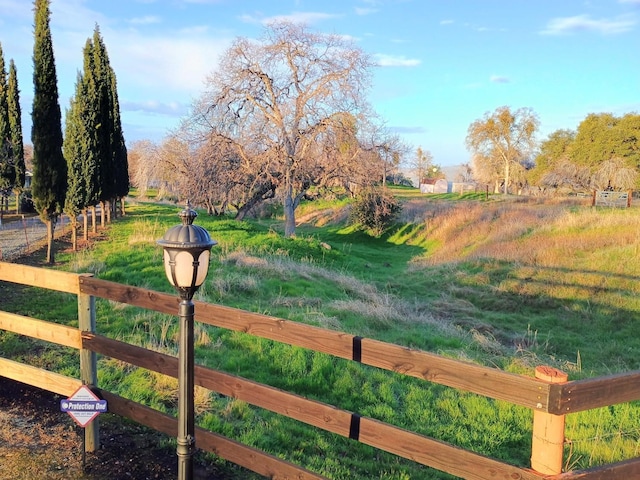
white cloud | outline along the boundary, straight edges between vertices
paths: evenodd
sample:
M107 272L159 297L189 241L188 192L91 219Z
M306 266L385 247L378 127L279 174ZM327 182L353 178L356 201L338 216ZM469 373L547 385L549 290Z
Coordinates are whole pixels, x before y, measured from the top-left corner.
M360 16L363 16L373 14L378 12L379 10L375 8L369 8L355 7L355 13Z
M509 83L510 81L508 77L497 75L491 75L490 80L490 82L495 83Z
M140 112L159 115L164 115L176 117L183 117L188 111L189 107L178 102L164 103L154 100L147 100L145 101L124 101L120 103L121 108L123 112Z
M609 19L593 19L588 15L580 15L569 17L562 17L551 19L547 24L546 28L539 33L545 35L565 35L583 32L596 32L604 35L613 34L620 34L632 30L637 23L634 17L626 16L622 16L613 20Z
M136 25L145 25L161 23L161 21L160 17L148 15L149 16L139 17L133 18L129 20L129 23Z
M454 20L449 19L445 19L440 21L440 25L450 25L454 23Z
M280 15L268 17L264 17L252 15L243 15L239 17L241 21L248 23L261 24L265 25L274 22L288 22L302 24L314 24L326 20L339 17L339 15L317 12L294 12L287 15Z
M410 59L403 56L395 56L384 54L375 54L374 59L377 65L383 67L415 67L421 64L421 60L417 59Z
M162 36L142 36L135 32L105 32L104 34L112 65L118 78L118 83L126 84L128 91L134 91L141 97L127 99L137 101L151 97L157 92L165 92L182 98L199 94L204 88L204 80L217 64L219 57L231 43L231 39L214 39L201 35L186 34L182 32L168 32Z
M392 126L389 128L392 132L402 134L423 134L427 132L426 128L419 126Z

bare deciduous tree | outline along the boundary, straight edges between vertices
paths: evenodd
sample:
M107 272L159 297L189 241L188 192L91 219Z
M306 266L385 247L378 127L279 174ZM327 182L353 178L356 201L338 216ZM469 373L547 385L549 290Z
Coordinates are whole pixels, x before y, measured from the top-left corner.
M327 168L332 166L323 147L331 144L326 140L348 126L344 120L346 113L356 118L367 108L363 93L369 82L371 62L363 52L341 36L313 33L303 26L286 22L277 22L269 26L262 41L256 42L243 38L237 39L222 58L219 68L208 80L208 89L194 108L194 114L188 127L193 140L201 144L234 146L235 156L229 157L239 162L235 172L250 172L243 184L247 190L253 189L247 198L260 198L276 189L283 203L285 216L285 236L295 235L295 210L309 189L323 182L327 176Z

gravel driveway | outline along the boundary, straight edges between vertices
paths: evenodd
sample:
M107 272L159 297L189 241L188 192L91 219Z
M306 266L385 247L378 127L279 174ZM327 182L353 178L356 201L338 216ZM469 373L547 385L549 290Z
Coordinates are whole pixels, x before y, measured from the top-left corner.
M35 217L25 217L21 220L0 224L0 261L9 261L22 255L30 253L35 245L40 245L46 238L47 231L46 226L36 215ZM56 225L56 236L64 233L65 229L69 229L69 220L67 216L62 216Z

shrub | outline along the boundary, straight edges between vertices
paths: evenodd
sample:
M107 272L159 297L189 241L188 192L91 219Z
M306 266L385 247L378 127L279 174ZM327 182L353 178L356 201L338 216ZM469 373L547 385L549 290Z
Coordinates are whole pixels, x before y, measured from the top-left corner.
M379 237L388 228L394 223L401 210L401 205L388 189L371 187L363 190L356 198L352 206L350 217L350 222L354 225L360 226L362 229L367 230L374 236Z

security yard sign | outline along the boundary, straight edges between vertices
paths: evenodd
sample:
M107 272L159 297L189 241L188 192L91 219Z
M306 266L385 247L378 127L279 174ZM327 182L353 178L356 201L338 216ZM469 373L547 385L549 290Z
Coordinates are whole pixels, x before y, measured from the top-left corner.
M107 411L107 401L99 399L90 389L87 385L81 385L78 389L70 398L61 400L61 411L66 412L70 415L79 426L86 427L99 413L103 413Z

